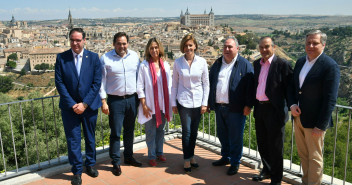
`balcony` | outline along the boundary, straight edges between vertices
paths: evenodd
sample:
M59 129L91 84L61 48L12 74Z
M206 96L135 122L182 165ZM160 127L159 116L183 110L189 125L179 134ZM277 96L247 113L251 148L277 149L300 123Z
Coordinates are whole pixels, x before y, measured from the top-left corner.
M200 168L193 170L190 175L184 175L183 166L180 120L176 114L172 122L168 123L165 129L165 138L164 151L167 158L167 163L158 163L157 167L149 167L147 157L147 150L143 126L136 124L135 137L135 157L144 164L141 168L122 165L122 175L118 177L111 174L111 166L108 151L109 129L107 116L99 113L98 121L96 129L97 159L97 165L100 175L96 178L92 178L83 173L83 184L207 184L263 184L251 181L251 176L259 171L260 165L260 157L257 151L253 116L248 116L244 136L244 145L242 163L238 174L231 176L226 175L227 167L212 167L211 162L220 158L220 145L216 131L215 116L213 112L203 116L199 127L196 154ZM71 176L70 167L68 163L65 135L63 129L60 111L58 107L58 96L40 98L8 103L0 104L0 142L1 146L0 161L0 184L69 184ZM351 148L349 141L352 108L344 106L337 105L333 115L335 127L327 131L324 143L324 184L351 184L352 180ZM300 184L301 169L294 141L293 125L291 121L286 124L284 175L283 184ZM262 182L270 183L270 179ZM84 141L81 147L84 151Z

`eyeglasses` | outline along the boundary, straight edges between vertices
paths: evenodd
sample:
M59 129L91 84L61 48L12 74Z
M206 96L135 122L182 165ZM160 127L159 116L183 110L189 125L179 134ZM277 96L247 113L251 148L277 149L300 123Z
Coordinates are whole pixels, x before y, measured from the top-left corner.
M81 43L83 41L81 40L77 40L79 39L75 40L71 39L70 40L71 43L76 43L74 42L78 43Z

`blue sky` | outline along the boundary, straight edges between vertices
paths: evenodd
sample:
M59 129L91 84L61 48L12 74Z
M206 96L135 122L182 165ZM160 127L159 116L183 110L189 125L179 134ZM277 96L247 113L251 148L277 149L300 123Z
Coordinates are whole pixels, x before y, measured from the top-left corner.
M97 18L120 17L175 17L180 15L180 11L189 8L190 13L197 14L203 13L206 8L207 13L212 6L216 15L249 14L286 14L325 15L352 15L352 0L292 0L288 1L282 0L129 0L54 0L5 0L0 7L0 20L10 20L12 13L17 20L38 20L67 19L68 10L71 9L73 18Z

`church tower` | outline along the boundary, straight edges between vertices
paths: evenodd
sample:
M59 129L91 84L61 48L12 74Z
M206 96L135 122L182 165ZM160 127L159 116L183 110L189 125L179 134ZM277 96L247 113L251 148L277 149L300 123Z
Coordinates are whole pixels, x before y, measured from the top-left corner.
M70 11L69 9L68 22L68 30L71 30L73 27L73 21L72 16Z

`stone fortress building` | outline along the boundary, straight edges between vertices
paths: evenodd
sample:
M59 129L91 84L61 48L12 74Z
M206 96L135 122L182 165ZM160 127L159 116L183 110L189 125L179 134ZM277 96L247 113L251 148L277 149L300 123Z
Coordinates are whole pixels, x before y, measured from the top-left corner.
M181 9L180 19L180 23L183 25L191 27L200 26L209 26L213 27L215 25L214 22L214 13L212 7L211 10L207 15L206 11L204 11L204 14L190 14L190 13L187 7L185 14L184 12L184 15L182 10Z

